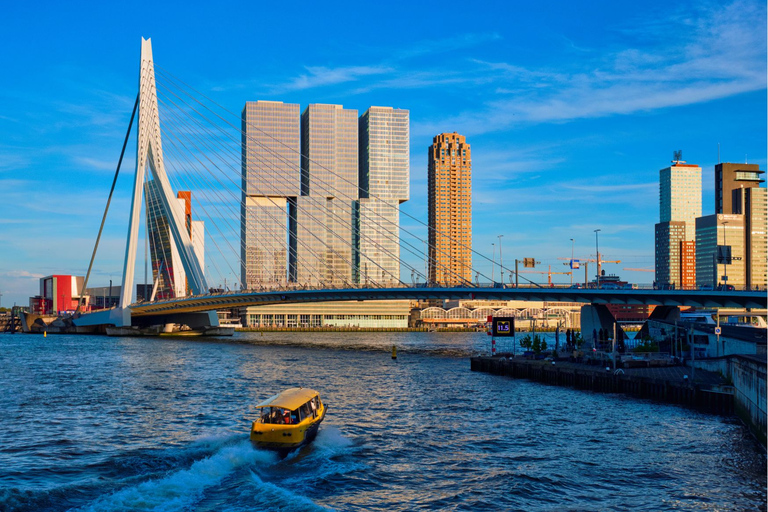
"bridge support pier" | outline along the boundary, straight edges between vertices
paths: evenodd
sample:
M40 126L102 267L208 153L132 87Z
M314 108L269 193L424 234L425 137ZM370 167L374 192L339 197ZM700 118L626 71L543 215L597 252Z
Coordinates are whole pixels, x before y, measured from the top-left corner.
M233 328L220 328L216 311L139 316L132 317L129 309L116 309L84 315L79 318L73 319L73 324L77 327L98 327L105 330L108 335L119 336L138 336L166 334L172 334L223 335L231 335L235 332Z
M581 307L581 331L584 342L584 348L591 349L596 347L596 343L599 339L599 334L601 330L605 330L608 334L608 338L613 338L614 327L615 325L618 334L623 329L617 323L615 318L605 304L590 304Z

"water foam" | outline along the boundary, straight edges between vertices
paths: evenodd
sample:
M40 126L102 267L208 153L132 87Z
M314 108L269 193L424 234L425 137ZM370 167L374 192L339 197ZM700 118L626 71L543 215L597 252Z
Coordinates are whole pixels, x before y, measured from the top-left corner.
M110 495L99 498L93 503L78 510L85 511L145 510L172 511L186 509L201 499L206 488L219 484L239 467L253 463L273 464L277 459L274 453L254 449L248 440L224 447L209 457L193 463L189 469L174 472L163 478L156 480L150 480L118 491ZM220 440L209 439L202 443L218 444Z

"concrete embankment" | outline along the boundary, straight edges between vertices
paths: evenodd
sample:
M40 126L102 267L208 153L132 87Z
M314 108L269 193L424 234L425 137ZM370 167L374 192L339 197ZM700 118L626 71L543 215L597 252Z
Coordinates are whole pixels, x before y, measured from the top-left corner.
M635 368L609 372L603 367L563 361L558 361L553 365L551 361L545 361L486 356L471 358L471 370L516 378L522 378L553 385L567 386L592 391L612 393L623 393L634 396L693 407L697 409L720 414L734 414L734 396L728 382L718 373L698 369L693 373L690 368L678 366L655 368Z

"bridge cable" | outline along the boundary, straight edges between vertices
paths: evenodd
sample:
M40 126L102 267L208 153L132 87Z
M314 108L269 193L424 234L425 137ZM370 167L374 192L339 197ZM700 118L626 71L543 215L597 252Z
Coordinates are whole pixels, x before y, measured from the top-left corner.
M104 212L90 261L89 266L80 291L80 295L75 313L77 317L80 311L97 250L99 245L105 222L119 173L127 144L138 105L139 101L139 93L137 93L130 120L128 129L125 136L124 141L113 180L111 186Z

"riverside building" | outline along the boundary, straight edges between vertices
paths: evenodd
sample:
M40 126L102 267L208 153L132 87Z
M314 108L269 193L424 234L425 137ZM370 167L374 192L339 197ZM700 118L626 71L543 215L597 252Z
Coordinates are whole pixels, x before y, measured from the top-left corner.
M428 175L429 257L429 281L449 286L468 284L472 280L471 235L471 147L466 141L465 137L454 132L441 134L434 137L428 152Z
M357 110L345 109L340 105L310 104L301 116L301 193L296 202L296 223L292 254L296 255L291 264L293 280L300 284L316 285L323 284L329 287L339 287L348 286L356 280L358 173L358 121Z
M359 280L361 284L395 285L400 282L400 268L399 205L409 199L409 110L372 106L359 117L359 251L358 256Z
M241 235L241 281L243 288L252 289L284 286L288 279L289 245L286 233L289 215L288 208L300 194L301 175L299 105L268 101L246 102L242 112L242 172Z
M660 170L660 221L655 227L655 255L656 283L659 287L692 288L696 286L697 260L696 227L696 219L701 216L701 168L676 159L671 166Z

